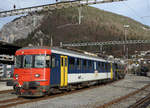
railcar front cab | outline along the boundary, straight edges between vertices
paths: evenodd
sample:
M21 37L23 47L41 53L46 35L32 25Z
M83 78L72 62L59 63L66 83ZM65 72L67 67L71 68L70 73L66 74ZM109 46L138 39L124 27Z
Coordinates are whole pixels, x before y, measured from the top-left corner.
M24 55L16 55L15 63L14 76L14 88L17 94L21 96L41 96L45 95L46 91L48 91L49 87L50 68L51 64L51 58L50 54L33 54L27 55L22 54Z

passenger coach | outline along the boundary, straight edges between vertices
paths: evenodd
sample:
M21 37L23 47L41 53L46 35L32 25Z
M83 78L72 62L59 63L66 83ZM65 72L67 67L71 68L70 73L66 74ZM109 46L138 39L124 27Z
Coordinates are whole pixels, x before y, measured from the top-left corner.
M14 74L14 88L16 91L18 95L25 96L42 96L51 93L55 89L70 89L72 85L73 86L76 86L84 84L90 84L90 82L95 81L100 81L105 79L109 79L112 80L117 77L118 64L107 61L99 57L92 56L85 54L80 53L73 51L57 48L31 47L33 48L28 47L30 48L23 48L16 51L16 56Z

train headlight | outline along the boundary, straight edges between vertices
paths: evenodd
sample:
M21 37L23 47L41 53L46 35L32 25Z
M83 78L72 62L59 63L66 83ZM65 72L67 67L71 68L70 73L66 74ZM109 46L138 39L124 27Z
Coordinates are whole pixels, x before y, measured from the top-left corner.
M36 74L34 75L36 78L40 77L40 74Z
M15 77L18 78L18 74L15 74Z

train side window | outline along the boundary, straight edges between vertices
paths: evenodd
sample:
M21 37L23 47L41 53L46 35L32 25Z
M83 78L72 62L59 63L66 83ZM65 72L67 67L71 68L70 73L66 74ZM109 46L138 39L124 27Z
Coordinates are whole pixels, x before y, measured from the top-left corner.
M110 63L108 63L108 71L110 71Z
M104 62L102 62L101 65L102 70L104 71Z
M95 60L94 63L94 70L98 69L97 68Z
M105 71L109 70L108 69L108 63L105 63Z
M77 59L77 69L81 69L81 60L79 59Z
M57 67L61 66L59 64L59 60L57 59L55 59L56 63L55 61L56 65L55 63L56 67Z
M26 68L31 68L32 66L32 56L30 55L25 55L23 61L23 67Z
M107 67L105 62L104 65L104 69L106 72L106 67Z
M55 56L52 56L52 60L51 58L52 64L52 68L55 68Z
M75 63L75 59L71 57L70 59L69 57L69 65L70 63L69 67L70 69L74 68Z
M15 68L21 68L22 66L23 56L19 56L21 55L15 57Z
M46 68L50 67L50 63L51 57L50 55L34 55L33 57L32 55L33 61L33 63L32 64L34 68Z
M89 69L92 69L92 62L93 61L89 60Z
M85 70L87 67L87 60L83 60L83 66Z
M98 68L99 71L101 67L101 66L100 62L98 62L98 66L97 64Z

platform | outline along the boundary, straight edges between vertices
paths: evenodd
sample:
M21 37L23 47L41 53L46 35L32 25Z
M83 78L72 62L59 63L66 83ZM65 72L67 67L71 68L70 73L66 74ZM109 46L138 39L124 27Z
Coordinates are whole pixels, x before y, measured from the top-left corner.
M6 86L6 82L0 82L0 91L11 90L13 89L13 86Z

